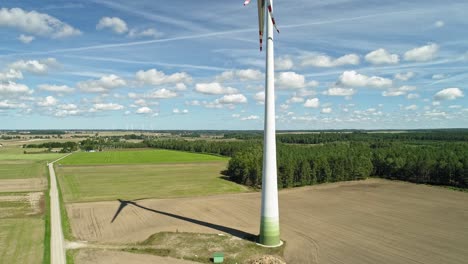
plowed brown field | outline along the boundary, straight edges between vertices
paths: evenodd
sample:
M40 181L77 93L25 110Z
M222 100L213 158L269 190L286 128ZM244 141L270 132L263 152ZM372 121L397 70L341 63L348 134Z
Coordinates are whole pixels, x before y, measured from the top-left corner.
M454 264L465 263L468 258L468 193L459 192L437 187L374 179L370 179L365 181L338 183L280 191L281 237L287 242L285 257L288 263L399 263ZM174 231L219 233L223 232L239 235L246 233L257 234L259 227L260 193L237 194L191 198L141 200L134 203L122 203L118 201L68 204L67 208L74 235L77 239L102 243L126 243L144 240L153 233L164 231ZM124 206L119 214L112 220L120 206Z

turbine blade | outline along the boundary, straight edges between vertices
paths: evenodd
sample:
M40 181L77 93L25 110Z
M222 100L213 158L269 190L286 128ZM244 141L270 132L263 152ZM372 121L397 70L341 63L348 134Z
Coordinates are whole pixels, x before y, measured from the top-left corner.
M258 9L259 27L259 35L260 47L260 51L262 51L263 41L263 35L265 24L264 26L265 17L264 19L265 11L265 0L257 0L258 4Z
M273 13L273 9L271 4L271 0L268 0L268 10L270 14L273 26L274 26L278 33L280 32L278 28L277 27Z

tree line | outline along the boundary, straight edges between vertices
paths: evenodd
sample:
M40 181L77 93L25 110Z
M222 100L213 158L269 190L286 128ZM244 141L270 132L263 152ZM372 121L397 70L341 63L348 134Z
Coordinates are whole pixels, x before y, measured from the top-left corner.
M422 145L414 145L401 141L350 141L348 142L337 142L314 145L295 145L278 143L277 148L278 182L279 187L284 188L330 182L363 179L372 176L421 183L468 188L468 142L445 142L429 143ZM261 187L263 150L262 141L258 140L236 141L210 141L198 140L194 141L180 140L155 140L147 142L148 147L217 154L231 157L226 172L230 179L238 183L254 187Z

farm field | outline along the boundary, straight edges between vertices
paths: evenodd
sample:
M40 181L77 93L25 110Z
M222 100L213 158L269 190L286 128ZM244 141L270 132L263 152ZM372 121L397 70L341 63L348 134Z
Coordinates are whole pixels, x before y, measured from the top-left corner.
M438 263L455 264L464 263L468 257L468 242L467 215L468 194L436 187L376 179L362 181L325 184L316 186L284 190L279 192L282 237L287 243L285 257L288 263ZM243 193L203 197L171 199L152 199L135 201L138 206L128 203L116 214L121 205L119 201L68 204L67 208L74 236L79 240L101 243L130 243L144 240L154 233L167 231L240 234L244 233L257 234L259 226L260 200L260 193ZM95 254L96 260L107 262L111 261L112 255ZM86 263L91 263L94 259L87 259Z
M171 163L194 162L223 161L227 161L228 159L224 157L214 156L215 155L199 154L168 150L130 150L128 151L116 151L96 152L92 153L86 152L82 152L76 153L60 161L60 164L65 165L94 165L133 164L142 164Z
M226 168L227 161L215 161L204 162L188 163L115 165L87 166L57 166L56 170L65 202L100 201L122 199L161 198L195 196L242 192L246 192L248 188L220 178L220 172ZM196 161L196 154L189 154L195 156L189 159Z
M45 224L44 215L45 197L44 195L47 188L47 177L46 162L51 161L63 155L64 154L23 154L24 150L20 147L25 141L11 141L2 142L0 150L0 263L42 263L44 248L44 232Z

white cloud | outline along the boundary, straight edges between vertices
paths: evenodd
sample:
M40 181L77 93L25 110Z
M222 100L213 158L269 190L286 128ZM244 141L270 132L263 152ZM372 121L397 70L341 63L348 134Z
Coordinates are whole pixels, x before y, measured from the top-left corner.
M107 28L111 29L114 32L118 34L122 34L127 32L128 28L126 22L121 19L117 17L102 17L96 26L96 29L101 30Z
M0 94L8 94L27 93L32 93L32 92L27 86L23 84L20 84L10 81L6 82L3 82L5 83L0 82Z
M177 83L175 87L176 90L180 91L184 91L188 88L187 87L184 83Z
M222 82L232 80L235 78L241 79L239 80L243 81L254 81L263 79L263 72L262 74L259 70L249 69L241 69L243 70L230 71L226 71L215 77L215 81L218 82Z
M302 103L306 100L302 97L296 96L294 96L292 97L286 101L287 104L296 103Z
M26 108L27 106L23 103L15 103L11 102L8 100L2 100L4 101L0 101L0 109L13 109Z
M434 99L439 101L444 100L453 100L459 98L464 97L464 94L462 90L458 88L447 88L438 92L434 95Z
M373 64L379 65L382 64L397 64L399 61L399 56L396 54L392 54L382 48L381 48L367 54L365 57L365 60Z
M116 75L112 74L110 75L102 76L100 79L96 80L90 80L79 82L78 82L76 86L82 91L84 92L99 93L107 92L111 89L117 88L126 85L126 81Z
M137 109L136 113L139 114L149 114L153 113L152 109L149 109L151 108L144 106L146 107L142 107L138 109Z
M397 96L406 95L408 92L416 90L417 88L413 86L402 86L398 88L393 88L386 91L382 92L382 96L388 97L389 96Z
M238 90L234 88L230 87L225 87L221 85L221 84L217 82L212 82L214 83L200 83L196 84L195 89L195 91L200 93L207 94L233 94L238 92Z
M18 38L18 41L19 39L22 43L26 44L29 44L31 42L36 38L33 36L21 34L20 35Z
M419 98L420 97L419 94L415 93L411 93L407 95L407 99L411 99L410 100Z
M432 43L427 45L420 47L415 48L406 52L404 55L405 60L410 61L416 61L421 62L428 61L434 58L440 47L436 44Z
M432 80L433 79L437 80L442 79L446 77L444 74L435 74L432 76Z
M294 66L294 64L291 58L287 57L280 57L275 59L275 69L280 71L283 70L291 70Z
M392 86L393 82L389 79L376 76L369 77L365 75L359 74L355 71L346 71L339 77L339 81L338 83L346 86L359 87L368 87L381 88L388 87Z
M328 107L326 108L322 108L321 113L323 113L328 114L332 112L332 108Z
M223 104L238 104L247 103L247 98L242 94L229 94L231 95L226 95L215 101L216 103Z
M77 105L73 104L61 104L63 105L59 105L58 108L64 110L74 110L78 109Z
M81 34L80 31L50 15L33 11L28 12L20 8L0 8L0 26L5 26L19 29L28 33L43 36L48 36L54 38L62 38Z
M440 20L439 20L435 22L434 25L435 27L440 28L444 26L445 25L444 21Z
M305 76L294 72L280 72L277 77L276 80L276 84L278 88L289 89L299 89L304 88L308 86L314 86L319 83L313 81L308 83L306 83Z
M37 105L43 107L48 107L56 105L58 102L58 100L52 96L48 96L38 102Z
M161 89L153 91L147 95L146 96L147 98L156 99L165 99L172 98L177 96L177 93L173 91L164 88L162 89Z
M312 98L314 99L309 99L304 103L304 107L311 108L318 108L320 105L320 100L317 98Z
M50 59L40 60L41 61L35 60L30 60L26 61L22 60L19 60L9 65L10 68L23 71L26 71L37 74L43 74L48 72L49 66L54 66L58 64L56 60L53 58L48 58Z
M14 69L10 69L4 72L0 72L0 82L4 81L8 81L12 80L21 79L23 78L22 72Z
M159 32L155 29L154 28L140 29L142 30L133 28L129 31L128 36L131 38L145 38L143 37L156 38L161 37L163 34Z
M136 73L136 80L145 85L158 85L170 83L190 83L192 80L191 76L184 72L180 72L169 75L167 75L163 72L155 69L151 69L146 71L141 70Z
M413 104L414 105L412 105L405 107L405 110L414 111L418 109L418 106Z
M332 87L327 90L328 91L323 92L323 94L331 96L352 96L357 92L352 88L346 88Z
M415 76L416 75L412 72L409 72L405 73L398 73L395 75L395 79L397 79L403 81L407 81Z
M321 54L314 54L312 55L308 55L303 58L301 65L304 66L327 67L333 67L347 65L357 65L360 63L360 59L358 55L354 54L348 54L343 56L336 59L333 58L329 56Z
M96 103L98 104L94 104L92 109L90 109L90 112L105 111L115 111L120 110L124 108L122 105L114 103Z
M187 114L190 112L186 109L180 110L178 108L174 108L173 111L174 114Z
M39 89L45 91L61 93L70 93L74 91L74 88L69 87L65 85L56 85L42 84L38 86Z
M251 116L241 118L242 121L251 120L258 120L260 117L256 115L249 115Z
M266 92L262 91L257 93L254 95L254 101L255 99L258 103L263 104L265 101L265 93Z
M57 117L61 117L74 116L78 115L82 112L79 110L74 109L76 110L60 110L56 111L54 115Z
M202 103L198 100L193 100L191 101L186 101L185 103L186 105L195 106L200 106L201 104Z

